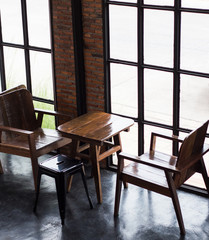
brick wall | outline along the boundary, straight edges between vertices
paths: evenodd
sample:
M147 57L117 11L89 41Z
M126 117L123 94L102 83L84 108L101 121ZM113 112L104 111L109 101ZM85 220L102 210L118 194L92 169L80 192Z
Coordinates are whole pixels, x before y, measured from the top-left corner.
M73 117L77 116L76 94L75 73L74 59L73 36L72 21L71 0L52 0L53 16L54 45L56 85L57 101L58 111L69 114ZM86 80L87 111L99 110L104 111L104 82L103 59L103 48L102 15L102 0L82 0L84 43L85 76Z
M102 0L83 0L83 22L84 44L84 53L85 69L86 73L85 78L86 76L87 100L87 111L99 110L104 111L104 80L103 57L103 31L102 26L103 28L102 19Z
M73 117L77 116L76 115L76 93L75 82L74 59L73 39L72 26L72 21L71 6L70 1L64 0L52 0L52 4L53 12L52 11L53 19L54 46L55 64L56 86L57 101L58 111L69 114Z

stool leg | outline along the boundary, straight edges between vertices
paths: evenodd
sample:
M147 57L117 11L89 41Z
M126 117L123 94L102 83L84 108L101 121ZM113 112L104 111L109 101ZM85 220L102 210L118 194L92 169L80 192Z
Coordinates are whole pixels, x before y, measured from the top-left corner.
M36 209L38 201L40 189L41 176L42 174L40 168L38 171L37 185L36 198L33 211L36 212Z
M90 205L90 208L93 209L93 205L90 197L89 194L86 181L83 168L80 169L82 170L80 170L83 182L86 194Z
M66 194L65 177L63 173L62 173L60 174L59 175L59 176L55 178L56 184L57 195L59 208L61 220L61 224L64 225L65 213L65 208Z

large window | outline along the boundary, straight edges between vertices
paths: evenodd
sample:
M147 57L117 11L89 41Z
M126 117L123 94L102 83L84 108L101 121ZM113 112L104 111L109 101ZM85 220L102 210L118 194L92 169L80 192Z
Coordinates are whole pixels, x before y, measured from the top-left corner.
M106 0L104 4L106 23L106 28L105 40L106 44L107 88L107 110L113 113L132 118L135 120L135 125L130 132L122 134L122 142L124 146L124 150L136 154L140 154L149 149L150 133L155 130L177 135L184 135L201 124L209 118L209 99L208 95L209 89L209 1L205 0L134 0L110 1ZM159 141L157 146L159 150L177 153L179 146L170 144L164 141ZM196 185L200 186L202 180L196 175Z
M50 0L0 0L0 69L1 91L11 88L20 84L24 84L32 92L35 107L45 109L54 109L54 95L53 66L51 46L51 39ZM49 118L45 123L45 125L49 124L49 127L53 127L55 121Z

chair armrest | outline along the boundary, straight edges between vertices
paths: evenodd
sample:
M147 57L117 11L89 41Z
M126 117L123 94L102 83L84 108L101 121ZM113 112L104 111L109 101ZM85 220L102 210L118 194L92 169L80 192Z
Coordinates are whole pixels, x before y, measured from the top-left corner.
M44 114L53 116L58 117L65 118L69 120L73 119L69 116L70 115L65 114L55 111L49 110L35 109L35 112L38 113L37 122L38 120L38 125L40 128L42 124L43 116Z
M63 117L70 118L71 120L71 117L69 115L61 113L56 111L48 110L39 109L35 109L35 112L42 114L51 115L56 116L60 117L58 116Z
M25 130L11 127L4 126L0 126L0 145L1 151L7 153L11 154L15 154L27 157L31 155L28 155L28 152L33 153L36 151L35 140L35 133L32 131ZM2 142L2 132L7 132L17 134L13 137L8 141ZM27 146L26 146L22 143L26 143L29 145Z
M157 159L154 160L150 159L144 155L140 156L133 155L123 152L122 151L119 155L119 160L124 159L125 159L138 163L143 164L160 169L166 171L168 171L174 173L180 173L181 171L176 167L166 162L157 160Z
M150 147L150 151L154 151L155 150L156 138L158 137L174 141L179 142L183 142L184 140L184 138L174 135L166 134L163 133L162 135L162 133L152 132L151 135Z
M154 136L163 138L176 141L179 142L183 142L184 140L184 138L174 135L166 134L163 133L163 134L155 132L152 132L152 133Z
M22 135L31 135L35 132L26 130L10 127L4 126L0 126L0 132L4 131L6 132L10 132Z

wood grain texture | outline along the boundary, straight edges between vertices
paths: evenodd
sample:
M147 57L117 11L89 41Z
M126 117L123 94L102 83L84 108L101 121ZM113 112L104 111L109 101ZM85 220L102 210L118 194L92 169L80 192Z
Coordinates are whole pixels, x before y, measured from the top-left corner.
M209 146L204 143L207 131L208 124L207 120L204 124L197 129L191 132L183 141L178 156L174 156L159 152L155 150L155 145L158 137L159 137L174 141L182 142L182 139L175 136L164 135L152 132L150 144L150 152L137 156L122 152L119 155L119 161L117 173L117 178L115 198L115 210L114 215L117 216L119 211L121 188L121 182L124 181L166 196L171 198L173 203L177 218L181 234L185 234L185 229L178 198L176 191L180 186L196 172L201 172L208 192L209 190L209 180L203 159L203 155L209 151ZM130 161L130 163L124 167L124 160Z
M130 119L121 117L115 115L102 112L91 112L63 124L58 127L58 130L64 134L66 134L70 137L81 140L85 142L89 142L90 143L92 142L99 145L102 145L104 141L119 133L120 132L125 130L132 126L134 122Z
M63 124L58 127L58 129L63 135L73 139L74 147L72 152L74 157L79 157L84 159L88 159L92 162L93 173L98 203L102 203L102 195L100 169L99 162L106 158L114 153L117 153L117 156L121 151L122 147L121 146L120 136L120 132L127 130L134 124L134 121L130 119L103 112L90 112ZM88 143L90 155L82 154L82 146L78 146L80 142ZM101 152L101 146L108 146L104 152ZM113 142L107 142L113 138Z
M20 86L6 91L0 94L0 152L17 155L30 158L32 166L35 189L37 185L38 157L51 151L59 148L71 143L71 139L63 137L57 130L43 129L41 127L44 111L38 111L41 117L36 118L35 111L31 94L23 85ZM60 115L56 112L49 111L48 114L57 116Z

